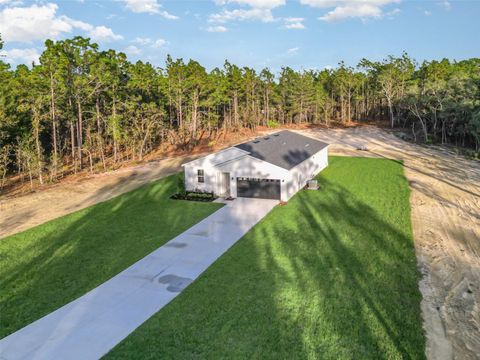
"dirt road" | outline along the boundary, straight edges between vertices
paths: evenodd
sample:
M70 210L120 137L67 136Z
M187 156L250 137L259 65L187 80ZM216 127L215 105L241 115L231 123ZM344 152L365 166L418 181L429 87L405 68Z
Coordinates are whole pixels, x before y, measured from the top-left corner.
M423 295L422 310L427 338L427 356L431 359L478 359L480 352L480 166L478 162L469 161L440 148L424 147L404 142L393 135L375 127L364 126L344 129L313 129L300 131L331 144L330 153L343 155L385 157L404 160L406 176L411 187L412 222L419 269L424 277L419 285ZM96 176L80 182L64 183L46 190L15 198L0 200L0 238L29 228L55 218L105 200L177 171L190 156L153 162L147 164ZM368 151L356 150L364 146L368 147Z

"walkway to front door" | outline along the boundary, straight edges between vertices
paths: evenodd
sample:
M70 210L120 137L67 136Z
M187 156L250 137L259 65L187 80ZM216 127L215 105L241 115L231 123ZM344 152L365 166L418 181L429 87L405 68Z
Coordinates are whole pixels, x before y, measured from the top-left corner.
M214 213L111 279L81 297L5 338L0 341L0 359L97 359L101 357L174 298L270 211L279 201L273 200L238 198Z

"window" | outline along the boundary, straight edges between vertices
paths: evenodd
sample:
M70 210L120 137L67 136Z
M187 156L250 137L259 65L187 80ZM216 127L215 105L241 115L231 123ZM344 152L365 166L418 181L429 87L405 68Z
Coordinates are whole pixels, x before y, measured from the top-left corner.
M203 169L199 169L197 170L198 182L200 183L204 183L205 181L204 175L204 171Z

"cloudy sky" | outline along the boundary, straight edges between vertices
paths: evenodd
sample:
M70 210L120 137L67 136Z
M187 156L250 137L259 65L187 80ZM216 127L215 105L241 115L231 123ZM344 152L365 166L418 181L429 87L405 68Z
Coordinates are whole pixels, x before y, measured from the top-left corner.
M41 52L45 39L63 39L77 35L89 37L103 48L113 48L126 53L132 61L140 59L162 67L166 55L197 60L209 69L223 65L225 58L241 66L268 67L277 72L283 66L319 69L335 65L343 59L348 65L355 65L363 56L377 61L390 54L399 55L404 50L419 60L444 58L461 59L480 56L480 0L458 1L450 0L229 0L98 0L40 1L0 0L0 33L5 43L2 53L4 59L13 65L35 61Z

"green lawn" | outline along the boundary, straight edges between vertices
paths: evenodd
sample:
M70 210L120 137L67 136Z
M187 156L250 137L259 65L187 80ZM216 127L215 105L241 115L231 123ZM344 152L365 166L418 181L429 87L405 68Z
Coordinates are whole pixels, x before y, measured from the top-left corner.
M168 199L176 190L176 177L172 176L107 201L36 227L26 231L0 240L0 338L9 334L53 311L87 292L107 280L218 209L222 205L215 203L197 203ZM44 211L48 211L47 203Z
M332 157L330 165L319 177L322 191L301 191L285 206L277 207L179 296L139 328L108 354L109 358L189 358L227 358L290 359L318 358L335 359L375 359L424 358L425 343L420 314L420 295L417 285L419 274L417 270L410 223L409 188L400 163L382 159Z

